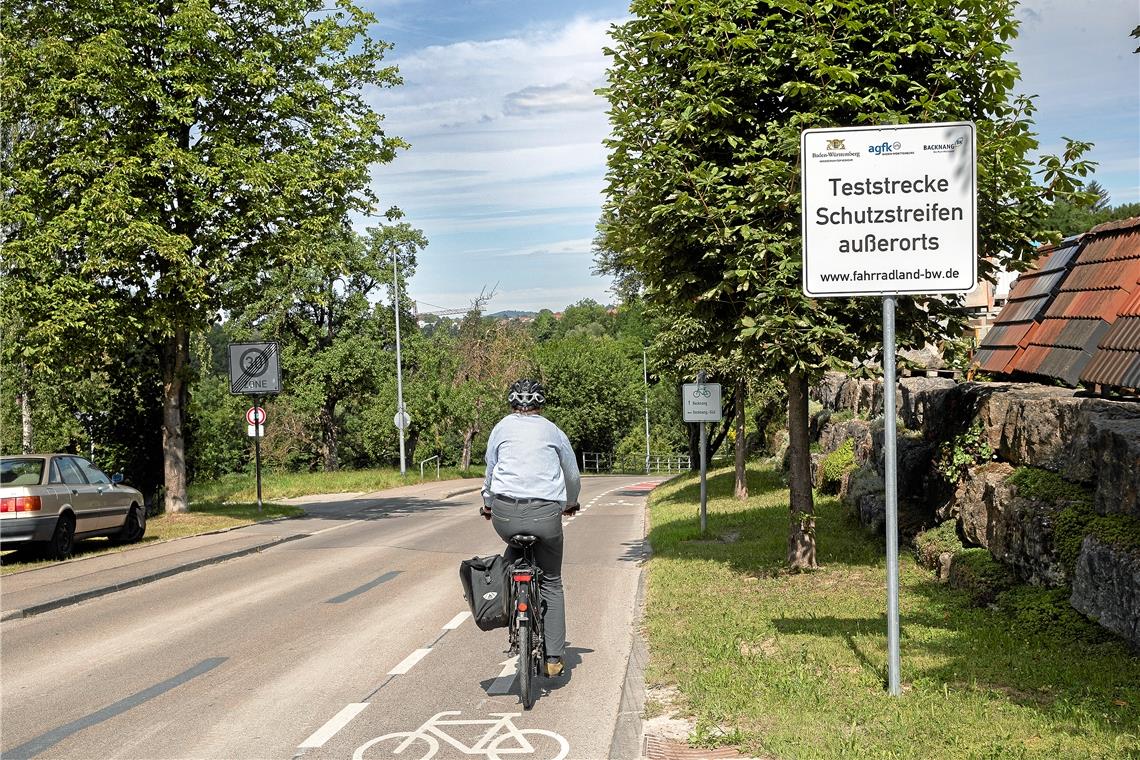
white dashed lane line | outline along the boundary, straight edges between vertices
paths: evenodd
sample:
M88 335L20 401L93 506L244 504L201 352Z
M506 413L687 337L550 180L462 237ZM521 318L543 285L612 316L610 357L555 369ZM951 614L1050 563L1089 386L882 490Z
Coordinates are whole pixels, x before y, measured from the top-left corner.
M416 664L431 652L431 648L422 648L414 651L393 669L388 672L388 675L402 675L407 673Z
M338 713L324 725L299 745L299 748L320 748L370 704L365 702L349 704Z

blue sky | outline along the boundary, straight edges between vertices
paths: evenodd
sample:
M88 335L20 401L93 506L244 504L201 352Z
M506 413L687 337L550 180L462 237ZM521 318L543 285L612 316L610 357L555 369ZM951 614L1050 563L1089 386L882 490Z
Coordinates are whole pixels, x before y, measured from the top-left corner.
M399 66L405 85L371 94L373 105L385 115L388 131L409 141L413 148L373 172L381 209L399 205L409 223L425 232L430 242L408 287L421 310L468 307L482 289L497 288L487 310L562 308L584 298L613 303L609 280L593 274L592 240L601 205L606 153L601 143L608 133L604 101L592 92L604 83L608 27L626 17L629 4L623 0L556 2L549 0L362 0L378 17L375 35L396 45L386 60ZM1023 69L1019 91L1038 95L1037 129L1044 153L1061 151L1063 135L1095 142L1091 157L1100 163L1095 178L1111 192L1113 204L1140 200L1140 56L1132 54L1138 43L1127 35L1140 21L1137 0L1029 0L1017 11L1023 25L1012 56Z

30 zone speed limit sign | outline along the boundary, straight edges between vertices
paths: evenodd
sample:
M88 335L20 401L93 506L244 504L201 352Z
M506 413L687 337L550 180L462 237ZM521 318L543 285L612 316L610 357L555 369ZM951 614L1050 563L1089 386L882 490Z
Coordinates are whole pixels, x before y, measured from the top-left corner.
M281 380L278 345L275 341L261 343L234 343L229 345L228 353L231 395L265 395L281 393Z

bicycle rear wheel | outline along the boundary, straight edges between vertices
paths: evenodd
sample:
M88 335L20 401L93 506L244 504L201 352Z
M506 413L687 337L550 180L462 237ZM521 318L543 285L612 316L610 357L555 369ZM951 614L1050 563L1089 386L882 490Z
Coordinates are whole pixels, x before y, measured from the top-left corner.
M518 680L521 700L525 709L530 709L534 703L532 688L532 676L534 669L534 655L531 638L532 632L528 622L519 628L518 633L519 652L518 671Z

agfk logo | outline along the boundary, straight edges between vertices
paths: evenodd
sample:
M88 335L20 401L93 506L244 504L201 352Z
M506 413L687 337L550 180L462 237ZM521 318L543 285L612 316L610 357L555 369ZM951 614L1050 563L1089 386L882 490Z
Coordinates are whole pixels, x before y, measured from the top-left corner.
M868 146L868 152L875 155L879 155L900 151L902 146L900 141L890 142L885 141L882 143Z

